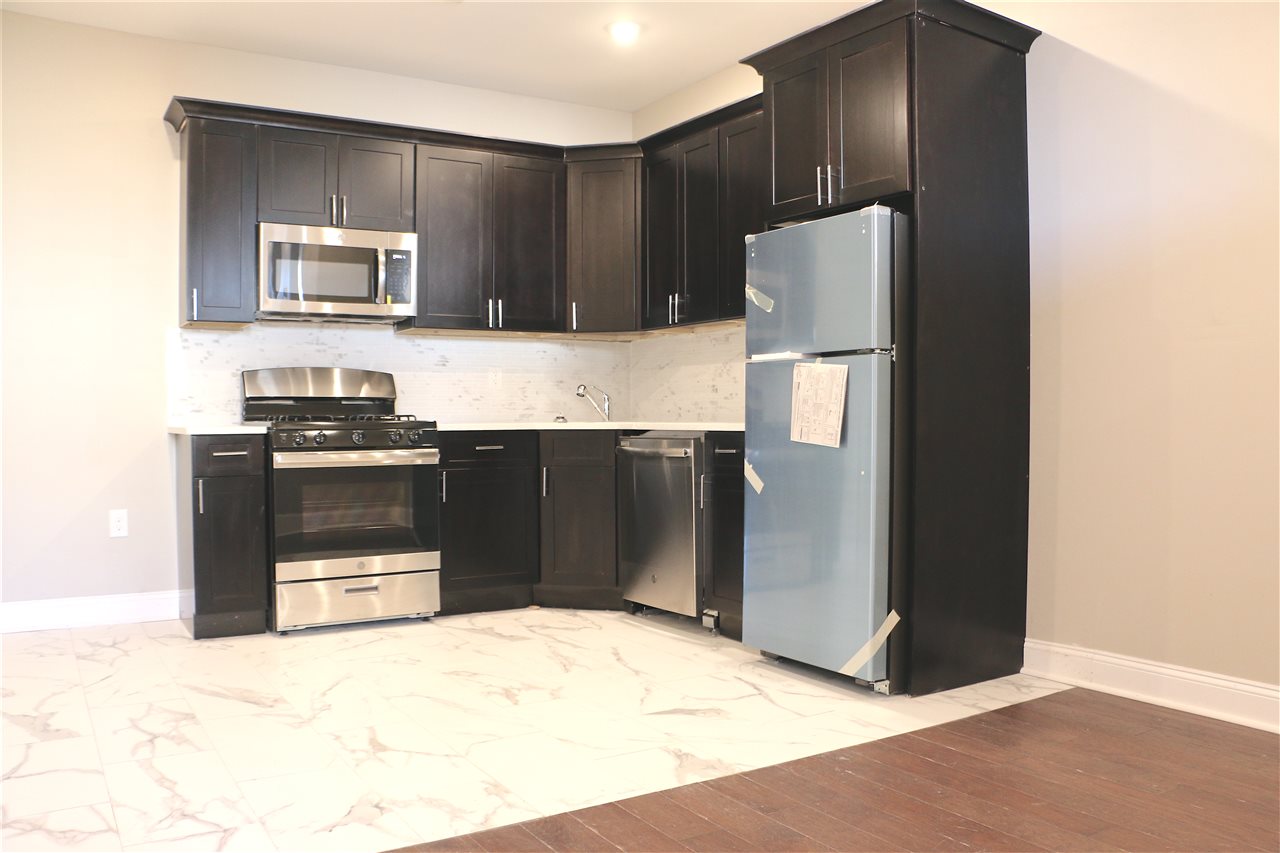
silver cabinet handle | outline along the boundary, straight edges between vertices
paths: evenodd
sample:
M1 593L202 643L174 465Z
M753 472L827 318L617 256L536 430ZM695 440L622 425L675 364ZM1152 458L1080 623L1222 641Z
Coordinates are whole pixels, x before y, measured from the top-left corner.
M198 320L198 310L199 306L198 295L198 290L195 288L192 289L192 321Z
M204 508L203 479L197 479L198 505L198 513L203 516L204 513Z
M498 319L498 328L503 328L503 301L500 297L497 301Z
M331 225L336 226L338 225L338 198L336 194L332 194L330 200L330 213Z
M673 294L674 317L672 322L676 323L680 323L680 294Z
M817 202L818 206L822 206L822 168L819 164L816 169L817 177Z
M834 202L832 166L828 163L827 170L827 193L828 205Z
M248 450L242 450L240 451L216 451L211 454L214 457L227 457L242 456L246 457L250 454Z
M674 294L669 295L668 304L668 320L669 324L674 324Z
M376 584L369 584L360 586L348 587L344 587L343 592L344 595L377 595L380 587Z
M347 223L347 196L344 194L341 198L341 223L344 227Z
M494 328L494 301L491 297L488 301L488 328Z
M577 331L578 321L578 314L576 300L570 304L572 304L572 323L571 327L573 331Z
M542 485L541 493L543 498L547 497L548 493L548 467L544 466L543 465L542 470L541 487Z
M705 481L706 475L702 473L699 478L699 509L705 509Z
M479 445L474 447L476 451L500 451L505 449L505 445Z
M447 502L447 471L441 471L441 503Z
M715 454L737 454L739 451L735 448L716 448L714 451Z

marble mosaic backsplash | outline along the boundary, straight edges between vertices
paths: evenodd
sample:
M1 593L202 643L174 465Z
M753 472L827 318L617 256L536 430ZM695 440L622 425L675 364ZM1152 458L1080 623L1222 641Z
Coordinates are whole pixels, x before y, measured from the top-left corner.
M174 328L169 335L167 360L169 415L174 422L240 422L242 370L289 366L338 366L388 371L396 377L399 411L446 422L503 421L546 421L562 415L571 421L598 418L588 402L573 393L579 383L599 386L611 395L614 420L741 420L743 411L742 328L666 336L630 343L530 338L482 339L395 335L389 328L377 326L262 323L234 332Z
M638 419L669 421L709 421L742 422L745 415L745 325L739 325L732 328L685 334L658 335L630 343L630 409Z

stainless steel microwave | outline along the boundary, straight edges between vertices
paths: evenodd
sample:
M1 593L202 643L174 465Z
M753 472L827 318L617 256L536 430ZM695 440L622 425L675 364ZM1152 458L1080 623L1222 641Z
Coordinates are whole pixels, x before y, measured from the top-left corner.
M259 224L258 268L259 316L270 319L332 319L354 321L392 322L416 314L416 234L408 233L269 223Z

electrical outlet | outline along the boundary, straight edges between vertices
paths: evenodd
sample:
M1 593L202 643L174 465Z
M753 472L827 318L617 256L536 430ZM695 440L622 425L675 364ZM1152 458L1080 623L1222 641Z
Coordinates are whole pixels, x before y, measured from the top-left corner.
M126 509L109 510L109 537L113 538L128 537L128 513Z

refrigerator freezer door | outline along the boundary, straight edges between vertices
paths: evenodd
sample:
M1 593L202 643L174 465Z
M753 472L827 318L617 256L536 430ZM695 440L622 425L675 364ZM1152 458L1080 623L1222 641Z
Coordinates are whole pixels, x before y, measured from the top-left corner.
M891 310L894 212L878 206L756 235L746 246L748 296L746 305L748 357L776 353L815 354L890 347L891 341Z
M888 586L890 422L890 358L886 353L824 358L823 364L848 364L848 390L841 447L833 448L790 441L793 360L747 363L746 459L764 487L758 492L749 484L746 490L743 643L764 651L837 672L866 645L888 614ZM882 647L864 666L848 674L870 681L886 679L886 650Z

